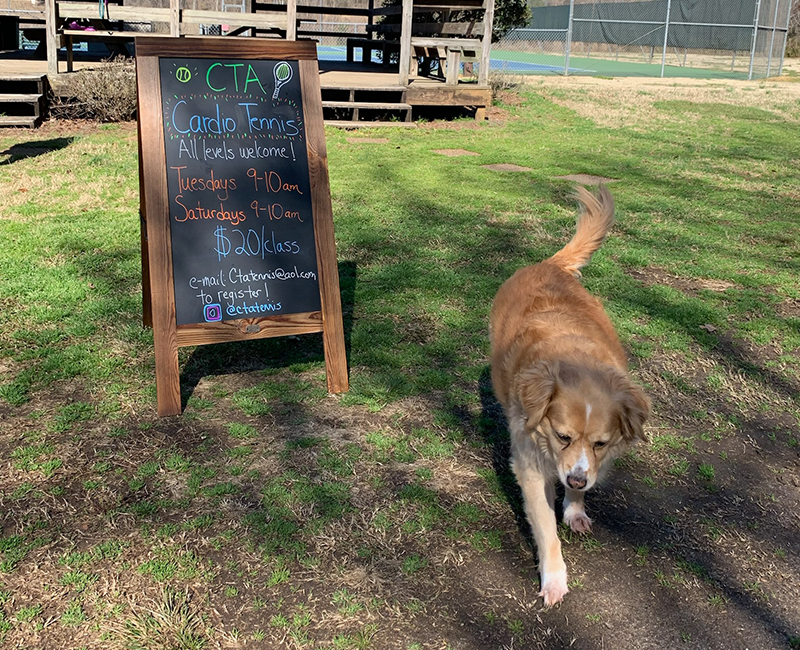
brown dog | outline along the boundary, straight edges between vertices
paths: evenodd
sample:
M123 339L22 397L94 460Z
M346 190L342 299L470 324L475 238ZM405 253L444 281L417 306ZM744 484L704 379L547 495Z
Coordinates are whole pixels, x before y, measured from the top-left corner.
M650 409L649 398L628 377L626 356L612 325L599 300L592 297L579 282L580 270L602 243L615 218L612 194L601 187L596 197L582 187L576 193L582 207L575 236L561 251L539 264L522 268L503 284L494 300L490 321L493 389L505 412L511 436L511 465L523 493L525 510L538 549L541 591L546 606L559 602L568 591L566 567L562 557L554 506L556 477L565 485L563 520L574 532L583 533L591 530L591 521L584 511L584 495L619 455L638 439L645 439L643 428Z

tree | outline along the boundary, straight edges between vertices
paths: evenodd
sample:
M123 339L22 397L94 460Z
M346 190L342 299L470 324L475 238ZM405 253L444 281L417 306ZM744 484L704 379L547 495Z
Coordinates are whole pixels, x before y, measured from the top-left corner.
M524 0L496 0L493 34L493 41L496 41L512 29L526 26L530 18L530 11L527 4Z
M800 2L796 1L791 10L788 31L788 40L785 54L789 57L800 57Z

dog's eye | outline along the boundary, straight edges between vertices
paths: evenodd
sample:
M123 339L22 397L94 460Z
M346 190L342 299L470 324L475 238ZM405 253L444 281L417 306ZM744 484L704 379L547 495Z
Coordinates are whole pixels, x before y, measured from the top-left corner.
M598 449L603 447L607 445L608 443L608 441L603 441L599 440L594 443L594 447Z
M571 437L568 435L557 433L557 437L563 442L567 444L571 442Z

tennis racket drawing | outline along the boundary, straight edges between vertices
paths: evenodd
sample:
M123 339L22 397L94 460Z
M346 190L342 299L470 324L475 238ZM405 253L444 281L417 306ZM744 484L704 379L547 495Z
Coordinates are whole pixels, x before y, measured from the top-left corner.
M291 66L287 62L283 61L277 64L274 68L275 87L272 98L274 100L278 98L280 88L287 84L291 80L293 73Z

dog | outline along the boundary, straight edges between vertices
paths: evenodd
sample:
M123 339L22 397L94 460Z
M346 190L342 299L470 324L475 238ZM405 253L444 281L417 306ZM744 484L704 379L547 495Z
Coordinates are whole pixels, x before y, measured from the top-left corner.
M629 379L627 359L614 328L600 301L589 294L579 281L580 271L602 244L614 220L614 200L609 191L601 185L596 196L581 186L575 193L581 206L575 235L565 247L545 261L521 269L504 282L495 297L490 314L491 376L495 395L503 407L511 437L511 466L523 494L524 510L537 546L543 603L548 607L560 602L568 591L566 566L562 556L555 511L556 478L564 485L563 520L575 533L589 533L592 521L585 513L584 496L629 446L638 440L645 440L644 424L650 412L650 401L642 389Z

